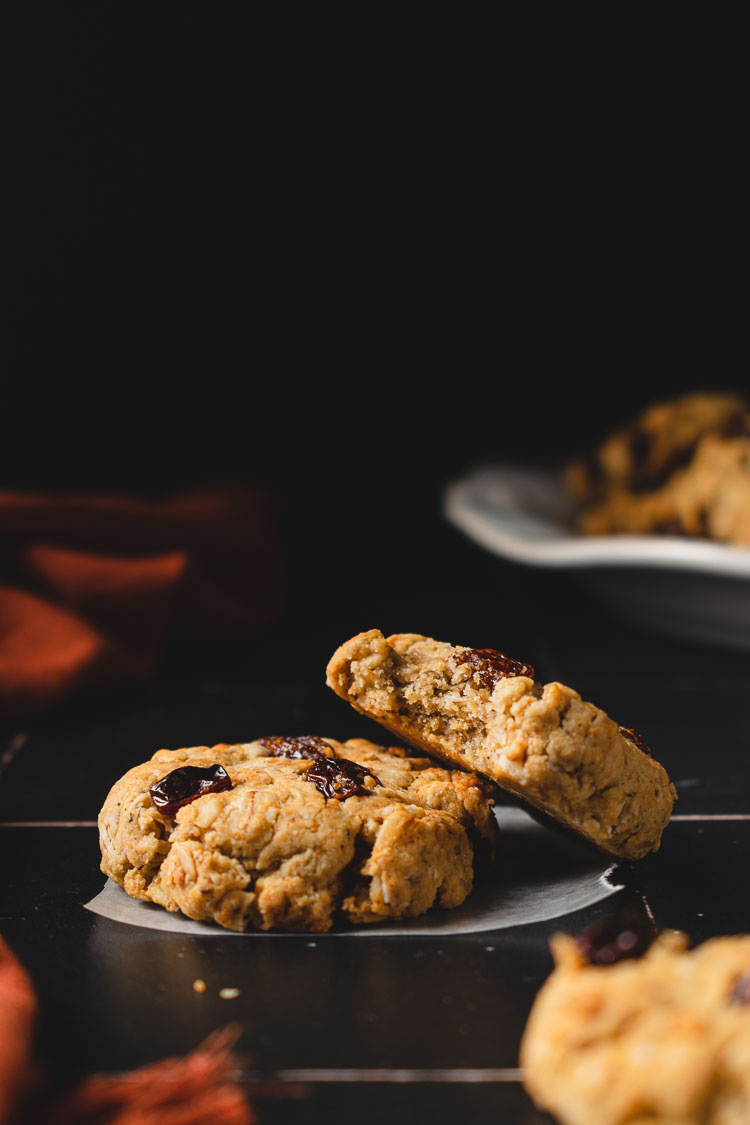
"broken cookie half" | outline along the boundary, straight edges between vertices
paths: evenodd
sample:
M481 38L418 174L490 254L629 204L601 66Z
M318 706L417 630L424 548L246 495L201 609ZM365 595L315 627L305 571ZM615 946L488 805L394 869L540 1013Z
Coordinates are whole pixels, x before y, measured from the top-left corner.
M662 833L669 820L676 793L663 767L652 758L640 735L617 724L593 704L583 701L576 691L560 683L536 684L533 669L494 650L457 647L417 634L396 634L386 639L377 629L354 636L335 652L327 669L327 682L337 694L403 740L429 754L481 774L598 847L619 858L636 859L658 849Z

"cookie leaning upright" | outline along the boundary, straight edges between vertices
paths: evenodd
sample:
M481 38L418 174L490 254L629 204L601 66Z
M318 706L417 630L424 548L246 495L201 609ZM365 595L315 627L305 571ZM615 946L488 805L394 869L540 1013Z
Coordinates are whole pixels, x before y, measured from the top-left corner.
M571 688L559 683L535 684L532 669L493 650L462 648L414 634L397 634L386 639L379 630L369 630L350 639L335 652L328 666L327 682L340 697L402 739L428 753L485 776L607 852L621 858L636 859L658 849L662 832L669 820L675 793L664 768L650 756L638 734L619 725Z
M472 840L482 837L493 843L496 831L488 782L474 775L434 767L434 762L358 739L343 743L314 736L263 738L254 743L158 751L150 760L129 770L112 788L98 817L103 871L132 897L240 932L248 928L325 932L338 916L355 924L413 917L435 905L448 908L460 905L473 887Z

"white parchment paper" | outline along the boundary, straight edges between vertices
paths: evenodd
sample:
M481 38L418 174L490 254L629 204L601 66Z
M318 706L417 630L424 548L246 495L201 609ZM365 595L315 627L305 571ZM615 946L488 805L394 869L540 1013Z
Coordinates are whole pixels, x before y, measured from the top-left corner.
M420 917L402 922L354 927L339 927L324 935L316 934L316 940L332 937L358 938L388 935L434 935L482 932L553 919L599 902L620 889L611 860L566 837L547 830L519 809L502 807L495 810L501 831L495 863L476 877L474 889L463 905L453 910L433 910ZM102 891L86 905L86 909L115 922L173 933L192 934L203 937L232 937L266 940L290 935L254 931L238 934L213 924L197 922L154 905L130 898L120 887L108 880Z

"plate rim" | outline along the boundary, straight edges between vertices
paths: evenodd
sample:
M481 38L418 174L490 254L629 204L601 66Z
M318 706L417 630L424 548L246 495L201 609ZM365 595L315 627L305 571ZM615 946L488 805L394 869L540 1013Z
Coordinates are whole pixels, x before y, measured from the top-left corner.
M750 549L735 545L665 536L630 535L584 536L563 533L553 522L528 511L521 503L514 511L533 518L545 532L542 538L533 537L503 525L503 508L490 503L486 494L488 484L511 484L511 478L524 478L531 485L560 485L560 470L517 464L493 464L479 465L446 485L443 492L442 509L446 519L480 545L502 557L538 566L566 568L609 567L674 569L714 576L750 579Z

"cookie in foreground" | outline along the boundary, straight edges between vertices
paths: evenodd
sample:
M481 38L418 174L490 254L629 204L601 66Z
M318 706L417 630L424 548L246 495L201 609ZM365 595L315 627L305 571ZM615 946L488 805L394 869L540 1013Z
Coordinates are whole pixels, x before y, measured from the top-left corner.
M488 783L476 775L436 767L433 761L356 739L345 742L304 736L264 738L253 743L159 751L147 762L130 770L112 787L99 816L102 871L132 896L239 932L249 928L326 932L337 919L360 923L415 917L433 906L458 907L472 890L474 840L482 838L492 845L497 830Z
M520 1055L524 1086L538 1105L554 1114L565 1125L616 1125L639 1122L700 1123L704 1125L743 1125L750 1120L750 934L716 938L688 951L686 936L673 931L662 934L650 945L630 922L615 936L615 918L609 935L590 933L577 940L565 934L556 935L551 942L556 967L535 998L523 1037ZM625 949L618 961L618 941Z
M379 630L370 630L356 636L337 649L328 666L328 683L339 696L396 735L422 751L481 774L603 850L619 858L636 859L658 849L663 831L670 818L675 792L663 767L652 758L638 733L620 726L591 703L584 702L576 691L560 683L535 684L533 669L490 649L466 649L414 634L397 634L386 639Z

